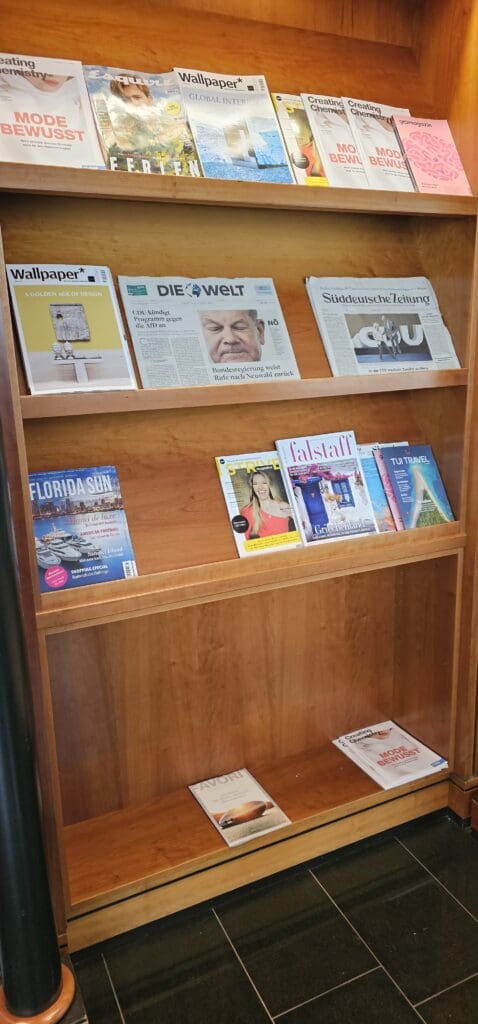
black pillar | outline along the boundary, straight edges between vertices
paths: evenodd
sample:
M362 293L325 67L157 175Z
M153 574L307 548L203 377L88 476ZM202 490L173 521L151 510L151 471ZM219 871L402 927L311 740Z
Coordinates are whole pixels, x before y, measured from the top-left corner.
M42 1012L56 1000L61 986L61 964L50 896L40 822L34 759L27 665L24 649L8 488L0 435L0 945L5 1003L12 1015L28 1017Z

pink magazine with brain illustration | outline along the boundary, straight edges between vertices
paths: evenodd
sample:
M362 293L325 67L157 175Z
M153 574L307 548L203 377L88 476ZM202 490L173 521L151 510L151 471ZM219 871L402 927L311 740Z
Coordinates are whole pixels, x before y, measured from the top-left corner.
M447 121L396 115L392 120L405 156L413 179L418 192L454 195L471 195L472 192L457 150Z

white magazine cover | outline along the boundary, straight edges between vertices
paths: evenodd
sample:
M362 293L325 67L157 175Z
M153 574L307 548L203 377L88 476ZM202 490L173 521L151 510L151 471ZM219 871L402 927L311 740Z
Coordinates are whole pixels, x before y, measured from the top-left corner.
M76 61L1 53L0 58L0 160L7 161L81 168L106 168L98 139L80 62Z
M191 792L229 847L233 847L291 824L290 820L260 785L247 769L240 769L219 777L211 778L189 786Z
M384 789L389 789L442 771L448 767L448 761L424 745L392 721L389 720L343 735L332 742Z
M204 175L209 178L286 183L294 183L289 161L265 78L261 76L241 76L191 69L175 68L186 112L193 135Z
M51 264L7 264L7 275L26 376L32 394L135 389L136 383L110 269L102 266Z
M231 528L240 557L267 553L274 550L283 550L301 545L301 538L294 520L283 478L277 451L216 457L216 463L230 520Z
M413 192L415 189L395 131L392 119L395 115L409 115L409 110L368 101L360 100L348 97L342 97L352 132L364 166L370 188L377 189Z
M354 431L345 431L324 435L319 435L278 440L276 443L294 516L305 545L331 540L335 541L378 532L372 505L365 477L359 459Z
M308 117L301 96L283 93L272 93L271 97L275 108L294 175L297 183L309 186L329 186L319 153L313 137Z
M449 332L443 321L436 296L430 281L424 277L402 278L328 278L308 277L306 286L333 375L346 375L460 368Z
M308 117L313 135L330 185L336 187L359 188L368 188L368 180L347 116L343 101L340 97L311 94L300 94Z
M120 291L135 351L143 386L149 388L238 383L296 378L300 376L287 329L272 279L266 278L237 278L135 277L119 276Z

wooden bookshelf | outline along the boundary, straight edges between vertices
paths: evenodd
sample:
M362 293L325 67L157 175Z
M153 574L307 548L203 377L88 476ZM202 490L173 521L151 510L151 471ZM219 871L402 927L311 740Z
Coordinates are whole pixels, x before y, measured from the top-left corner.
M3 262L0 267L0 412L10 483L30 672L46 845L59 934L67 930L71 949L93 942L448 804L466 816L478 786L476 729L478 484L476 384L478 198L200 180L0 163L0 222L6 262L61 262L107 264L114 274L273 277L302 375L296 382L43 396L28 395L10 316ZM243 74L264 71L270 88L357 96L410 107L412 113L449 118L470 180L477 192L478 4L457 0L417 5L408 0L342 0L335 4L258 4L253 0L183 0L178 4L84 3L75 13L74 34L57 0L41 23L27 0L4 17L4 49L154 71L176 65L224 69L224 38L228 39L227 67ZM213 456L270 449L277 438L353 428L359 442L404 440L431 443L455 514L454 524L238 560ZM425 276L431 279L462 368L452 371L332 378L304 286L307 276ZM39 595L27 472L101 464L117 466L140 576L136 579ZM187 784L240 767L249 767L292 820L291 827L229 851L188 792ZM384 793L334 748L330 740L345 731L391 717L450 761L444 774Z

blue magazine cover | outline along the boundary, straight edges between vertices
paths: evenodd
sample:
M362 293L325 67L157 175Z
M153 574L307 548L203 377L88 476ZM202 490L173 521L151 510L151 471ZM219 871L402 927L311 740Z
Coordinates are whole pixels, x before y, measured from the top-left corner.
M382 455L399 508L405 529L441 524L455 520L430 445L381 446Z
M116 469L112 465L99 467L32 473L29 477L37 561L41 593L138 576Z
M360 461L365 478L379 532L395 532L396 528L393 517L384 489L374 456L374 450L379 446L376 444L358 444L357 448Z

